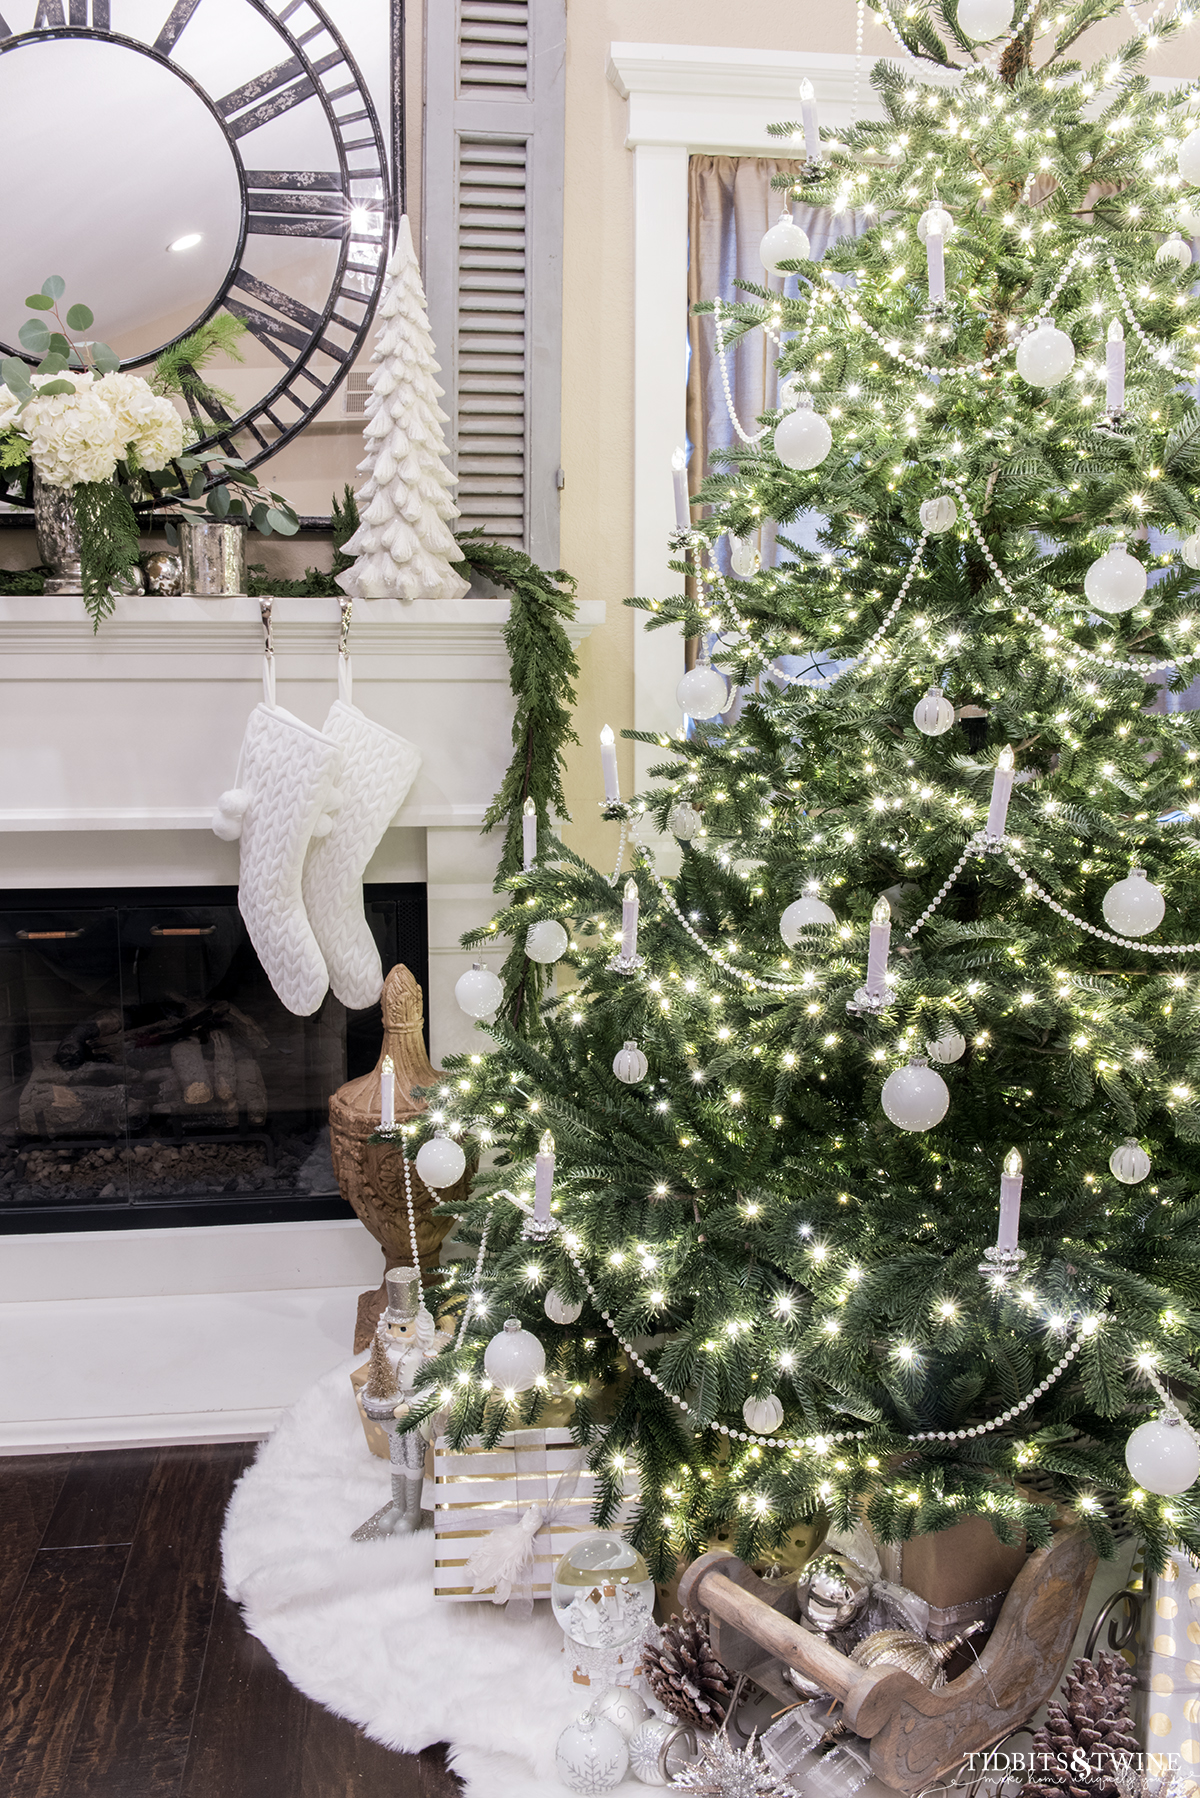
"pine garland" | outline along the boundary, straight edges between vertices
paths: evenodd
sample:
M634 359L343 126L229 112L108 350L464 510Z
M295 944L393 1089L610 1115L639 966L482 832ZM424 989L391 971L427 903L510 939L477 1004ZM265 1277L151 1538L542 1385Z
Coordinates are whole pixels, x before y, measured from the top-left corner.
M565 744L579 740L570 723L579 668L562 623L575 615L575 579L561 569L548 574L521 551L465 533L459 537L465 572L480 574L510 593L513 601L503 637L511 665L510 685L517 702L512 731L514 755L483 824L484 833L503 823L504 841L496 878L496 891L521 887L523 806L532 797L537 809L537 844L540 855L551 841L550 812L569 819L562 781ZM547 979L546 970L523 954L523 933L508 954L501 973L506 992L501 1011L520 1035L536 1030ZM467 947L489 941L487 930L463 938ZM530 924L543 914L535 910L527 920Z
M80 483L71 490L80 539L80 559L85 607L92 620L94 632L114 610L116 584L127 580L138 567L139 543L137 519L125 490L112 481Z

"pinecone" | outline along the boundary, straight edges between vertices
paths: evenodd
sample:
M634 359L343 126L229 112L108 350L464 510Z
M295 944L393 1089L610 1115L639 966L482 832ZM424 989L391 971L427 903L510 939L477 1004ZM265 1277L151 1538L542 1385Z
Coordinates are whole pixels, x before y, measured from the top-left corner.
M1124 1757L1139 1754L1139 1745L1129 1710L1129 1694L1134 1684L1134 1673L1118 1654L1101 1654L1095 1661L1079 1658L1062 1686L1062 1700L1049 1703L1045 1722L1032 1739L1032 1756L1036 1778L1020 1787L1019 1798L1119 1798L1120 1787L1115 1776Z
M723 1724L731 1696L730 1675L713 1654L706 1624L685 1609L682 1618L672 1614L669 1623L658 1632L657 1640L648 1639L642 1649L643 1670L657 1699L680 1720L708 1733Z

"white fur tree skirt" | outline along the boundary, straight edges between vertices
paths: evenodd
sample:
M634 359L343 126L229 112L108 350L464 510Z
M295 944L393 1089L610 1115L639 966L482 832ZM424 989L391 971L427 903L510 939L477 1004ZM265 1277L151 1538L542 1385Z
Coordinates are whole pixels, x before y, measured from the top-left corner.
M233 1492L222 1537L225 1589L242 1608L248 1631L262 1642L294 1686L386 1746L411 1753L443 1740L450 1745L449 1761L472 1798L563 1798L553 1761L558 1734L584 1707L565 1675L561 1632L542 1601L529 1622L515 1623L490 1603L453 1603L433 1599L433 1532L366 1543L351 1542L351 1532L389 1498L389 1465L369 1454L347 1380L358 1357L324 1377L285 1415Z

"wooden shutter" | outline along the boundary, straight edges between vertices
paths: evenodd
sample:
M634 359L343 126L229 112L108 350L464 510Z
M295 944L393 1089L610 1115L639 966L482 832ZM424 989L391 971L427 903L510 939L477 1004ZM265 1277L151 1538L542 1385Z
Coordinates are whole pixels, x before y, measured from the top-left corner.
M528 550L542 565L557 566L561 371L561 285L565 0L459 0L430 9L427 40L424 274L455 454L462 528L479 527L490 536Z

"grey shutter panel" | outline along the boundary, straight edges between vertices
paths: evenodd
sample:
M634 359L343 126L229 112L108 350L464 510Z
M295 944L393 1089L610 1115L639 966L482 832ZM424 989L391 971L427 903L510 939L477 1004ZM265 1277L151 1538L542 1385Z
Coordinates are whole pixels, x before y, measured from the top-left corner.
M478 527L491 537L522 547L546 567L558 565L558 474L560 447L562 206L563 200L565 0L444 0L427 14L424 274L459 480L460 528Z

